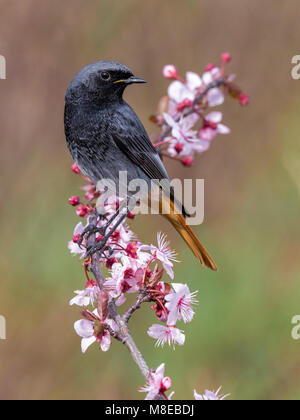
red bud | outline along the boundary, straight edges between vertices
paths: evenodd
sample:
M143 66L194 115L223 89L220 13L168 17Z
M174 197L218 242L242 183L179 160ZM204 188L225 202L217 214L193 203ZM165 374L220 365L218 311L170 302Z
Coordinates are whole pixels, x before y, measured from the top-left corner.
M76 196L73 196L68 199L70 200L68 200L70 205L75 207L76 206L80 204L80 197Z
M186 157L181 160L181 161L184 166L191 167L193 164L193 158L189 156Z
M72 171L77 174L80 174L81 173L79 168L75 162L71 167Z

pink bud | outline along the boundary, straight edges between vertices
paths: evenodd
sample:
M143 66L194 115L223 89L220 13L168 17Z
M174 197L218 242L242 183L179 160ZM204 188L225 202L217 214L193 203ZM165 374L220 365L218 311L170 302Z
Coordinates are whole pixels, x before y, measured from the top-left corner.
M75 235L74 235L72 240L73 240L74 243L78 243L78 241L81 235L79 234Z
M250 98L249 97L247 94L243 93L242 92L239 96L239 101L242 106L247 106L249 103Z
M212 71L215 67L215 65L211 63L207 64L207 66L205 67L205 71L208 72Z
M76 163L74 163L71 167L72 171L77 174L80 174L80 170Z
M163 393L168 390L172 387L172 382L170 378L168 377L164 377L161 382L160 391L162 393Z
M88 215L90 211L88 206L84 205L82 205L78 207L77 206L76 213L79 217L83 217L83 218L87 216Z
M133 218L134 220L136 216L134 212L130 212L127 216L128 218L133 220Z
M226 52L222 54L222 62L225 64L231 61L231 57L230 53Z
M166 65L163 69L163 76L168 79L178 79L179 76L178 75L176 67L173 65Z
M80 197L76 196L73 196L68 199L70 200L68 200L70 205L75 207L76 206L80 204Z
M99 234L96 239L96 242L98 243L105 237L103 236L100 234Z
M178 154L181 153L184 147L182 143L178 142L177 142L175 146L175 149Z
M190 156L186 156L188 157L183 158L181 161L184 166L191 167L193 163L193 158Z

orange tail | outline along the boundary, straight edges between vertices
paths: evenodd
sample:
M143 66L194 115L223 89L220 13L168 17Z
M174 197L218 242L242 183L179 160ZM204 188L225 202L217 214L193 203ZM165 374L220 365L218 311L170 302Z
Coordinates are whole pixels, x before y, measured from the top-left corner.
M164 198L161 203L161 210L167 205L168 211L170 206L170 211L166 212L168 214L161 214L166 218L167 218L184 240L192 251L196 257L201 263L202 265L207 267L213 270L217 271L217 267L214 261L200 241L196 236L192 230L186 223L185 219L182 214L176 214L174 210L174 203L164 203Z

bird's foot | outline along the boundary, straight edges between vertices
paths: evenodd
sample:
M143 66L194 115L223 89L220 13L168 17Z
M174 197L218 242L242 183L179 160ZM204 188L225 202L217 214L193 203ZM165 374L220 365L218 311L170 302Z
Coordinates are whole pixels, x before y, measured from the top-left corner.
M97 242L93 245L88 247L87 249L86 256L87 258L90 257L97 252L101 253L100 254L106 258L110 258L114 251L113 250L108 244L107 246L107 241L108 239L104 237L102 240Z
M106 231L106 229L104 228L100 228L95 225L88 225L84 230L80 236L78 242L77 242L80 248L85 236L86 236L87 241L91 235L98 233L102 236L104 236Z

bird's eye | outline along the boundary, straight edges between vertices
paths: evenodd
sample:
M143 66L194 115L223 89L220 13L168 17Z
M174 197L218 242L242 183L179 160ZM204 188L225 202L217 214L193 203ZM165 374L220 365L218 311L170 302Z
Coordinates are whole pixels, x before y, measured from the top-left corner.
M103 71L105 72L101 72L100 75L100 77L105 81L109 81L111 77L110 74L110 73Z

